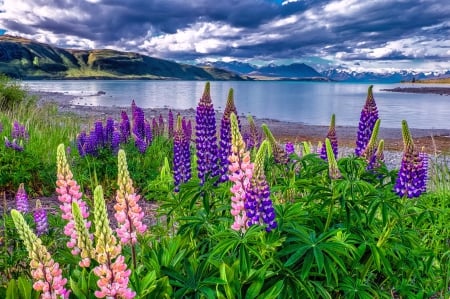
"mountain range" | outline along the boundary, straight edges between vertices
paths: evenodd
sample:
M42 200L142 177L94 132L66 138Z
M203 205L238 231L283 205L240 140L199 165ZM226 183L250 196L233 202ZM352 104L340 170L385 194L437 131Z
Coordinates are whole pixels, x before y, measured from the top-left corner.
M140 79L163 80L284 80L362 82L393 83L399 82L450 77L450 70L439 73L430 73L407 71L400 71L384 73L366 72L357 72L341 67L319 72L309 65L302 63L295 63L287 65L270 64L265 66L258 66L238 61L218 61L192 65L152 57L136 53L119 51L108 49L78 50L61 48L28 39L6 35L1 35L0 40L0 72L14 78L27 79Z

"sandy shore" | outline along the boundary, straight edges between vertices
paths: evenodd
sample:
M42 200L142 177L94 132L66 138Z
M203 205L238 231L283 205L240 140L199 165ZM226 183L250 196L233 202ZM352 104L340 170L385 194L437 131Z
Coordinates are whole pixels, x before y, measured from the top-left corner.
M99 119L105 119L110 116L117 120L120 116L122 110L130 111L130 107L118 107L90 106L76 105L71 101L77 98L76 96L61 93L47 92L30 92L39 98L38 103L40 105L47 103L55 103L61 113L73 113L79 115L87 120L87 124ZM309 141L315 144L319 141L323 141L329 128L325 126L306 125L301 123L280 121L272 119L262 119L254 118L256 124L259 126L264 123L268 125L275 137L282 141L290 141L294 142ZM421 148L430 153L450 152L450 129L416 129L412 128L411 132L416 145ZM399 128L380 128L379 138L385 140L386 149L397 150L401 150L403 146L400 125ZM355 146L357 127L341 126L337 126L336 131L340 145L351 147ZM157 117L161 114L166 118L169 112L169 108L144 109L146 117L149 118ZM174 114L181 113L179 114L193 120L195 119L195 108L184 110L171 109ZM219 122L222 111L217 111L217 118ZM245 129L247 121L240 121ZM240 115L240 119L244 119L246 115Z

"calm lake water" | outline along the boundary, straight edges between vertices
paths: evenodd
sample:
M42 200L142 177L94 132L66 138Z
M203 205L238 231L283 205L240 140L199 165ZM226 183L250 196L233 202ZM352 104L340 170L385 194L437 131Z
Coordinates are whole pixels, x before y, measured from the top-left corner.
M361 110L365 102L369 84L310 82L264 82L212 81L211 86L211 95L215 109L222 111L226 104L228 90L233 87L235 102L239 114L251 114L259 118L269 118L315 125L328 125L332 113L336 113L336 125L341 126L357 126ZM127 81L93 80L81 81L23 81L29 90L34 90L60 92L78 96L72 103L82 105L115 106L129 107L130 103L134 99L137 105L144 108L159 108L166 107L182 109L195 108L202 94L206 82L198 81L151 81L133 80ZM407 120L410 128L437 129L450 129L450 96L445 96L429 94L395 93L380 90L400 86L412 86L412 84L374 84L374 95L379 111L382 127L391 128L400 128L401 119ZM96 96L98 91L105 91L105 95Z

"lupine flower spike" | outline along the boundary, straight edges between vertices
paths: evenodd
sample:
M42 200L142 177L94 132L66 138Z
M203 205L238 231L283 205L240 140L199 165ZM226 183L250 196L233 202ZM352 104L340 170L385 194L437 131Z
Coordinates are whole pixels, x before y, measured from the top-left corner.
M335 121L335 114L332 114L332 115L328 132L326 136L327 139L329 139L333 150L334 156L336 159L338 156L338 142L336 134ZM323 160L327 160L326 144L323 144L321 149L320 156Z
M285 152L289 155L290 155L295 153L295 148L293 143L289 141L285 145Z
M36 227L36 235L39 236L48 233L49 227L47 214L46 210L42 207L40 200L38 200L40 199L36 200L36 205L35 209L33 213L33 216Z
M80 187L74 179L66 158L65 149L63 144L60 144L57 149L57 179L56 184L57 186L56 191L58 195L58 199L61 203L60 208L62 211L62 218L68 221L64 229L64 235L71 237L66 246L72 250L72 254L76 255L80 253L80 248L77 247L77 233L75 229L75 225L72 212L72 204L73 202L77 203L80 208L81 214L84 219L88 219L89 215L88 209L86 204L82 199L82 193L79 191ZM91 223L87 220L85 223L87 229L90 227Z
M28 213L29 211L29 207L28 196L25 190L24 185L25 184L21 183L16 194L15 199L16 208L19 212L24 213Z
M231 198L231 213L234 218L234 222L231 227L231 228L244 234L248 227L248 218L246 214L245 207L246 193L249 188L252 177L254 164L250 160L250 153L246 149L245 143L240 133L236 115L233 112L230 116L231 126L231 141L232 139L231 153L229 157L229 180L234 183L230 191L234 194Z
M373 96L373 84L368 89L367 99L363 108L361 112L359 124L358 128L356 144L355 153L356 156L361 156L361 155L366 147L372 134L373 129L378 118L378 112L377 108L376 103Z
M231 130L230 117L231 113L235 114L237 118L239 124L239 119L237 115L237 111L234 103L233 90L232 87L229 91L227 102L223 116L221 120L220 135L220 142L219 155L220 163L219 176L220 174L219 181L224 183L227 179L227 175L228 167L229 163L228 158L231 152Z
M368 164L367 169L373 169L380 165L379 161L377 159L377 141L380 123L381 121L379 118L376 122L374 127L372 133L371 137L365 149L360 156L364 157Z
M198 176L200 180L200 184L203 185L208 175L213 176L217 176L219 171L218 164L218 151L216 135L216 122L215 113L210 94L210 83L207 82L202 96L198 104L196 112L196 150L197 162Z
M93 246L90 233L86 227L85 219L82 216L80 208L76 202L72 202L72 212L74 219L75 224L75 228L77 232L77 245L80 250L81 261L79 263L79 267L89 267L91 260L93 252Z
M258 129L251 115L248 115L247 118L249 126L248 128L248 132L244 134L244 139L246 143L248 149L251 149L259 147L260 143L261 143L262 135L260 131Z
M420 196L426 189L427 161L423 160L427 157L415 151L413 141L406 121L402 120L402 132L404 144L404 150L401 165L396 182L394 187L394 191L398 196L411 198Z
M95 291L96 298L116 298L117 295L121 298L133 298L137 295L128 287L129 279L131 272L127 267L121 254L122 248L113 234L112 230L109 223L106 207L103 195L103 191L101 186L97 186L94 192L94 216L96 244L95 247L95 258L99 264L93 271L98 278L97 284L100 290Z
M185 131L182 127L182 120L181 116L178 116L176 129L174 133L174 144L173 148L174 152L173 159L173 175L175 188L174 191L178 193L180 184L187 182L191 176L190 151L190 142L185 135Z
M65 288L65 284L67 283L67 279L63 278L61 270L58 263L55 263L47 249L42 243L41 239L34 234L19 211L13 209L11 211L11 215L19 236L24 243L29 255L30 260L31 275L34 280L33 289L41 292L41 298L69 298L70 291Z
M173 138L174 134L174 118L172 110L169 110L168 117L168 136L169 138Z
M116 195L116 203L113 208L117 211L114 215L118 223L117 233L122 244L135 244L137 241L137 234L141 234L145 232L147 227L142 222L144 215L144 213L138 203L140 196L136 194L129 174L125 152L121 149L118 153L118 189Z
M262 127L264 133L271 146L273 156L276 163L283 164L287 164L289 160L288 154L286 152L277 142L274 137L272 133L266 124L263 124Z
M254 165L254 170L249 189L246 195L245 205L246 215L248 219L248 226L257 225L263 225L266 227L266 231L270 232L277 227L277 223L275 220L275 213L270 196L270 190L264 174L264 165L266 154L269 148L269 142L264 139L257 153Z
M338 179L342 176L338 168L337 162L335 156L333 147L329 139L327 138L326 137L325 143L327 158L329 171L329 175L331 179Z
M304 141L302 143L302 155L305 156L312 153L312 149L313 147L311 143L312 142Z

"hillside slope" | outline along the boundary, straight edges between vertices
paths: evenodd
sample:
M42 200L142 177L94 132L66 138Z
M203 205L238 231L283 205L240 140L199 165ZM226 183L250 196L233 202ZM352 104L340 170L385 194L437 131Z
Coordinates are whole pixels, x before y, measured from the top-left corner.
M107 49L81 50L64 49L22 38L3 35L0 39L0 72L14 78L27 79L148 79L171 80L243 80L244 78L234 73L209 67L199 67L151 57L137 53L116 51Z

